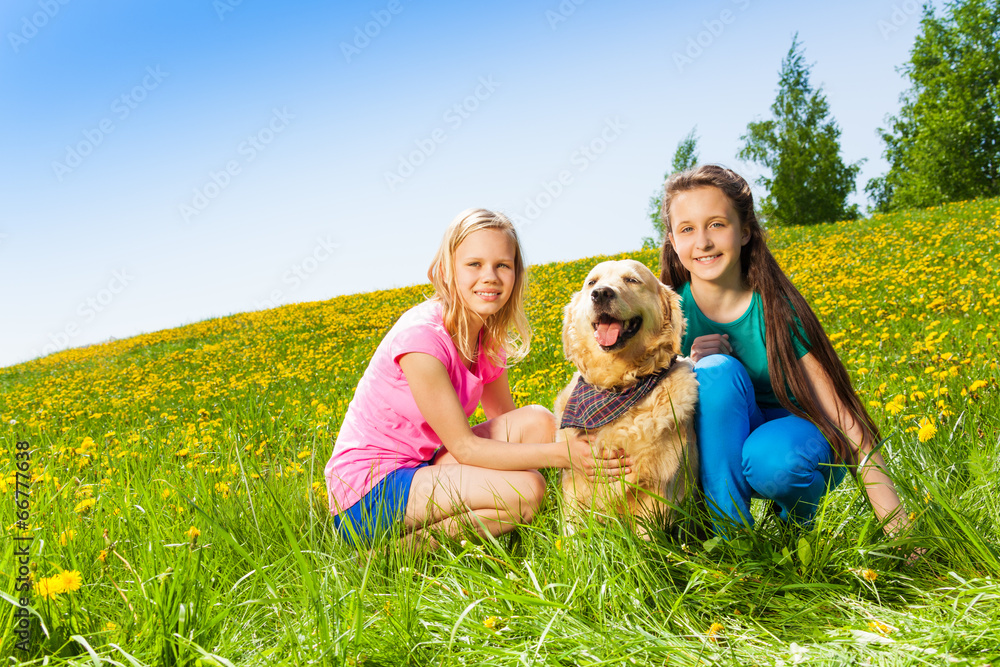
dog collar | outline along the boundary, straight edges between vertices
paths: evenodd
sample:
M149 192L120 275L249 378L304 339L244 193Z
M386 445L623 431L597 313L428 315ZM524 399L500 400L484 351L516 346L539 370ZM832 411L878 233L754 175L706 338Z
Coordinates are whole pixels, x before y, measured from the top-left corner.
M588 383L580 376L573 389L563 412L559 428L577 428L591 430L610 424L625 414L628 410L651 392L670 372L674 366L675 356L669 366L655 373L640 377L635 385L621 391L600 389Z

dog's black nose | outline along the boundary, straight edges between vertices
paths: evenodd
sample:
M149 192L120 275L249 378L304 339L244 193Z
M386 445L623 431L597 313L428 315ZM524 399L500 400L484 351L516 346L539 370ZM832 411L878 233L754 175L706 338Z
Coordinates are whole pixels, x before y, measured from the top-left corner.
M610 301L614 296L614 291L609 287L600 287L593 290L591 294L591 298L594 303L598 305L603 305Z

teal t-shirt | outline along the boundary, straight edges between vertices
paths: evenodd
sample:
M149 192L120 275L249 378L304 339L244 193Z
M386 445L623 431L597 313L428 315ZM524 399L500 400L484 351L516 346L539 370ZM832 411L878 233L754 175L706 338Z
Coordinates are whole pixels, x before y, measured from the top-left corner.
M751 306L740 317L730 323L719 323L709 319L700 310L691 293L691 286L689 281L681 288L682 309L687 323L682 344L682 354L689 356L693 341L700 336L711 334L728 334L733 356L743 364L753 384L758 405L763 408L776 408L781 406L773 391L769 375L763 305L759 293L753 292ZM810 351L793 335L792 341L799 359ZM805 340L805 335L800 326L799 331Z

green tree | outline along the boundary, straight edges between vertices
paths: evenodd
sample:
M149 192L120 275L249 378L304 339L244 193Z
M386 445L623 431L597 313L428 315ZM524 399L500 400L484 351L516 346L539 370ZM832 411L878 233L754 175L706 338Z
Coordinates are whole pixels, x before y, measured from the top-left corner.
M698 163L698 150L697 146L698 138L696 134L697 125L679 143L675 151L670 170L664 176L664 183L671 174L694 168ZM665 234L664 226L660 216L660 209L662 204L663 190L662 183L656 194L650 197L647 214L654 229L654 236L643 238L643 248L656 248L662 244Z
M809 80L811 65L806 64L803 50L796 33L790 48L781 65L778 93L771 107L773 119L749 122L746 133L741 138L744 143L738 155L739 159L759 163L769 170L771 175L759 177L756 182L766 188L767 194L761 199L761 212L767 221L776 224L808 224L856 218L859 214L857 205L848 205L847 198L856 189L855 181L863 160L847 165L840 156L840 129L830 114L829 105L821 88L814 90Z
M898 116L886 118L889 129L878 130L886 148L883 154L889 164L889 172L869 181L865 189L875 210L887 211L902 208L931 206L946 202L1000 194L1000 0L961 0L946 3L940 19L929 3L925 5L920 28L908 62L899 69L909 80L910 88L899 98L902 106Z

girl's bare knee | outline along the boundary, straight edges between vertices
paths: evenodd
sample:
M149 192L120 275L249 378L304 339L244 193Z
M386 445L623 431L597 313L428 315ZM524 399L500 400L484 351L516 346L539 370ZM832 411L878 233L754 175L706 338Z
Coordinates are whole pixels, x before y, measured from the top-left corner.
M543 406L535 404L527 406L523 409L526 411L526 429L530 432L531 438L525 440L528 442L552 442L554 438L556 429L555 416L551 411Z
M546 492L546 482L544 476L536 470L525 471L525 481L521 489L521 518L524 523L530 523L541 506Z

